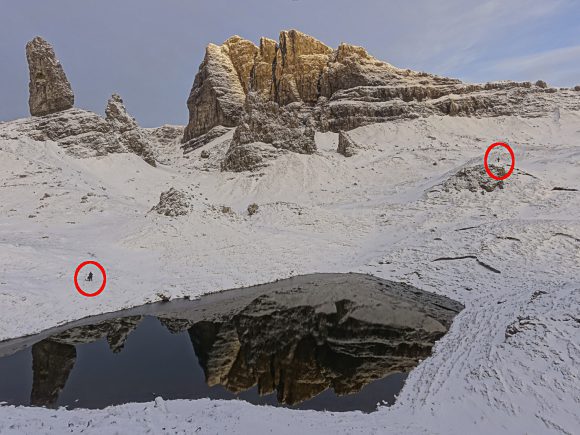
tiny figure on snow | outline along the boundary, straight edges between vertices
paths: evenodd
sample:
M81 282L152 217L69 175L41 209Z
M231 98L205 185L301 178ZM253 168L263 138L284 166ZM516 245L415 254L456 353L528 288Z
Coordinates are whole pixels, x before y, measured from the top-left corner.
M91 272L90 271L87 277L87 281L92 281L93 277L93 273Z

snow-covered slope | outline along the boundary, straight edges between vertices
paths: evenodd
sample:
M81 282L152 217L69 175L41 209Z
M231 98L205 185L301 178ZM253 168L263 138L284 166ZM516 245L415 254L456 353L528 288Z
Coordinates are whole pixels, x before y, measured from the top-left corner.
M270 281L288 276L314 272L361 272L408 283L456 299L466 306L430 357L411 373L397 403L367 416L359 413L330 414L258 407L238 402L183 401L131 404L100 411L74 411L0 407L0 433L80 432L89 433L168 432L229 433L233 432L284 433L574 433L580 425L579 405L580 389L580 191L552 190L556 187L580 189L580 113L562 110L537 118L498 117L488 118L433 117L371 125L351 131L350 136L362 146L358 154L347 159L336 152L337 133L316 133L317 152L312 155L285 153L257 172L228 173L218 171L233 131L184 157L177 146L163 150L166 165L151 166L134 154L116 154L80 159L70 155L52 141L40 142L16 136L0 142L0 339L14 338L86 316L158 300L161 294L175 298ZM458 170L482 164L486 147L500 139L509 143L516 153L516 170L502 188L491 192L450 189ZM96 259L108 270L108 285L102 295L85 299L74 290L73 274L80 261ZM192 200L190 214L173 218L149 211L171 186L182 191ZM0 129L6 138L16 123L2 123ZM245 208L252 203L259 204L258 212L250 217Z

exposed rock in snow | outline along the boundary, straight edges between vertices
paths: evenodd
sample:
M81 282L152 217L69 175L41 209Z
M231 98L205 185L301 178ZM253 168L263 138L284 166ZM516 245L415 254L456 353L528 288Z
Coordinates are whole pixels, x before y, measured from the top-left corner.
M265 101L256 93L250 92L247 97L242 123L235 131L232 142L222 165L222 170L251 170L265 163L265 157L275 155L271 150L266 150L266 155L256 156L263 147L247 146L258 142L268 144L277 149L286 150L303 154L312 154L316 149L314 138L315 132L311 120L302 110L302 105L298 103L296 105L280 106L276 103L271 101ZM237 163L236 159L244 160Z
M221 46L210 44L193 86L188 103L190 120L184 136L184 142L203 134L217 125L232 127L242 122L244 96L254 90L264 99L283 105L299 102L306 104L304 110L311 108L312 124L322 131L349 130L363 125L400 118L411 118L435 115L468 116L492 116L516 114L523 116L538 116L560 103L569 108L579 108L577 99L570 100L569 91L548 90L544 82L538 81L534 87L528 82L498 82L483 84L467 84L455 79L395 67L370 56L364 48L342 43L335 51L313 38L297 31L281 31L278 43L270 39L262 38L259 47L237 36L230 38ZM557 93L557 97L548 97L548 93Z
M131 130L136 129L138 126L134 118L129 115L125 107L121 98L118 94L113 94L109 100L108 99L106 110L105 108L106 119L111 125L113 129L117 130L122 133Z
M142 130L148 134L151 141L159 143L163 147L171 146L180 143L180 140L183 136L184 126L176 125L162 125L164 126L153 128L142 128Z
M137 128L121 131L116 128L118 124L111 122L92 112L74 108L41 117L35 117L8 122L0 125L0 138L8 139L18 137L27 137L39 141L51 140L57 143L71 154L80 158L106 155L110 153L120 153L131 152L140 156L148 163L155 167L155 162L152 149L156 144L149 139L147 132ZM124 129L128 126L122 123Z
M495 180L488 175L483 165L479 165L463 168L443 183L443 190L449 192L455 190L455 191L468 190L472 192L477 192L482 191L491 192L497 188L502 189L504 188L504 180ZM494 165L489 165L490 171L499 178L503 176L507 173L503 167Z
M111 125L112 131L120 133L120 142L130 151L142 157L145 161L153 166L156 166L155 160L147 134L140 129L134 118L129 115L120 96L114 93L108 101L107 106L105 110L107 122Z
M348 133L341 130L339 133L339 138L338 143L337 152L345 156L346 157L350 157L357 154L357 150L361 148L352 138Z
M344 44L333 50L310 36L293 30L281 32L278 43L266 38L260 39L260 48L237 36L230 38L222 46L210 45L195 81L188 102L190 117L183 139L188 145L183 148L189 150L201 145L194 138L205 134L217 126L238 127L231 147L254 142L270 143L275 147L309 154L314 148L309 144L314 130L335 132L346 131L365 125L399 119L408 119L438 115L461 116L489 116L516 115L526 117L543 116L559 107L571 110L580 110L580 102L572 90L558 90L536 83L497 82L484 84L467 84L455 79L395 67L372 57L361 47ZM268 128L277 123L290 129L283 132L279 127ZM221 167L227 171L231 164L226 161ZM256 94L263 103L257 104L257 98L251 94ZM281 123L271 118L283 118Z
M293 102L316 103L319 96L319 80L322 72L328 61L333 50L321 42L310 36L294 30L280 32L279 43L272 64L273 86L269 88L271 100L281 105L285 105Z
M156 166L156 164L152 149L152 144L148 140L147 135L140 129L132 129L121 134L120 141L128 150L140 156L148 163L152 166Z
M247 211L250 216L251 216L258 212L259 207L258 204L254 203L252 203L247 207Z
M228 127L233 127L238 125L243 109L245 93L229 53L230 45L236 45L241 38L232 37L221 46L211 44L207 47L204 60L195 79L187 104L189 111L189 122L184 132L183 143L208 132L217 125Z
M243 111L245 96L251 90L256 91L264 98L282 105L299 101L314 103L318 100L318 78L327 61L332 49L313 38L295 30L280 32L279 45L267 38L261 39L259 48L249 41L234 35L220 46L211 44L207 47L205 58L196 77L188 100L189 122L184 135L184 142L204 134L217 125L232 127L238 125Z
M74 98L69 84L51 46L41 38L37 37L27 44L26 49L30 73L30 110L33 115L44 115L39 118L33 118L3 123L0 127L0 138L6 139L27 137L39 141L50 140L56 142L70 153L78 157L87 157L112 153L131 152L140 156L152 166L156 165L153 148L158 144L166 141L168 135L175 138L175 129L165 128L145 130L140 128L134 118L129 115L120 96L113 94L107 103L105 119L93 112L72 108Z
M316 149L314 138L315 131L309 117L302 112L300 104L295 105L281 106L274 102L264 101L255 93L249 93L246 101L244 115L240 126L235 131L232 143L233 148L238 145L259 142L270 144L275 148L282 149L304 154L312 154Z
M159 202L150 210L166 216L174 217L186 215L190 212L191 208L190 200L187 194L172 187L167 191L161 193Z
M259 142L253 142L255 143L241 144L230 146L225 157L220 166L222 171L231 171L236 172L253 171L268 165L268 161L274 159L285 151L275 149L270 145Z
M71 86L60 63L57 59L52 46L42 38L38 36L26 44L26 54L28 63L30 80L29 83L29 109L32 116L41 116L72 108L74 103L74 97Z
M232 129L228 128L218 125L209 130L207 133L190 140L182 145L183 151L184 153L188 153L203 146L207 144L213 140L225 134Z

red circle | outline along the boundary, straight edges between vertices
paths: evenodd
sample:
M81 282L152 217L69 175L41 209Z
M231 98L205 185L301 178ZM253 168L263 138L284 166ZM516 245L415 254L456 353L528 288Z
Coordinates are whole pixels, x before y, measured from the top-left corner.
M488 147L485 154L484 159L484 166L487 173L490 177L496 180L500 181L508 178L512 173L514 169L515 165L515 155L512 149L508 144L501 142L496 142ZM511 158L512 162L509 170L503 177L498 177L492 173L488 166L488 158L490 153L493 148L498 147L496 146L500 146L505 148L509 151Z
M77 266L74 276L74 283L77 290L81 295L88 297L93 297L98 295L105 289L107 279L105 270L102 265L95 261L85 261ZM85 266L90 264L95 265L101 272L103 277L103 281L101 287L94 293L88 293L82 290L78 282L78 276L81 269Z

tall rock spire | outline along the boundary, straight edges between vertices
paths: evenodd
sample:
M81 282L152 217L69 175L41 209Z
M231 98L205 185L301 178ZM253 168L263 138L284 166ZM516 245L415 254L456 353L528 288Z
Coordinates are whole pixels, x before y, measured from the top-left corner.
M70 84L59 61L57 59L52 46L42 38L38 36L26 44L26 53L29 69L30 80L29 85L29 109L32 116L41 116L61 111L73 107L74 101L74 95Z

